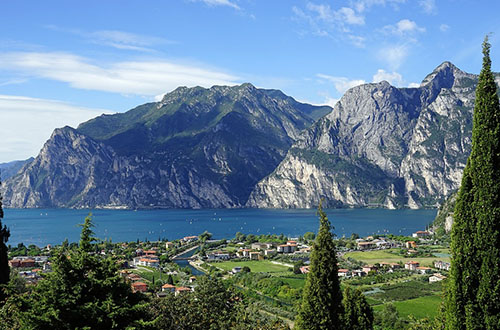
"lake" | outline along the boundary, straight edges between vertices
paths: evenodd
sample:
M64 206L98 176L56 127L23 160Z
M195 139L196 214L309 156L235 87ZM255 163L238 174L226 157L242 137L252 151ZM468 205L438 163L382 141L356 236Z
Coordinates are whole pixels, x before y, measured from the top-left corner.
M34 244L40 246L59 244L66 238L71 242L79 241L80 230L78 226L91 211L93 215L95 236L101 239L112 239L113 242L142 240L155 241L159 239L174 240L185 236L201 234L205 230L213 234L213 239L232 238L237 231L247 234L284 234L290 237L296 237L308 231L317 232L319 224L315 209L278 210L274 209L219 209L185 210L174 209L164 210L92 210L58 209L5 209L3 223L9 227L11 235L7 244L16 245L22 241L25 245ZM437 210L397 210L375 209L327 209L326 213L335 228L334 233L338 236L350 236L353 232L362 235L389 233L407 235L418 230L424 230L425 226L432 222L436 214Z

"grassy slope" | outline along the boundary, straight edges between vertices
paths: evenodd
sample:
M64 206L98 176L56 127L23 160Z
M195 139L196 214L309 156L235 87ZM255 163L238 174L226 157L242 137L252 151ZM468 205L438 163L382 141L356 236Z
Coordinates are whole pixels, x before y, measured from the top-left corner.
M212 263L211 265L225 270L230 271L235 267L241 267L248 266L252 272L265 272L270 273L287 271L288 267L280 265L274 264L269 261L263 260L265 261L246 261L236 262L232 261L216 263Z
M405 263L412 260L417 261L423 266L432 266L433 260L442 260L447 262L451 261L449 257L423 257L405 258L399 255L389 252L391 250L375 250L377 251L355 252L350 252L345 255L345 257L349 257L369 264L373 264L383 262L400 262Z
M397 301L393 303L397 310L400 316L406 318L410 315L412 315L418 319L423 318L433 318L437 315L438 311L442 298L438 295L431 295L403 301ZM375 311L382 310L384 305L377 305L373 307Z

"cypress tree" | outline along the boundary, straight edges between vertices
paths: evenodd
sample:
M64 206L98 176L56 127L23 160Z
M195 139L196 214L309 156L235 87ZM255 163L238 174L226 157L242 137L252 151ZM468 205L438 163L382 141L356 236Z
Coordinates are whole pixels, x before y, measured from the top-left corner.
M491 71L490 46L487 36L483 43L483 64L477 87L473 121L472 150L466 165L455 208L451 242L452 260L446 305L446 329L500 329L500 106L494 77Z
M342 306L342 294L340 290L340 285L338 277L338 269L335 245L333 241L332 227L320 204L318 208L318 213L320 220L320 225L318 234L312 248L310 259L310 271L307 277L303 293L302 302L295 325L295 329L304 330L317 330L321 329L328 330L343 329L342 322L343 307Z
M344 311L343 320L344 330L368 330L373 329L373 323L374 317L372 308L368 303L363 294L359 289L351 289L350 287L346 287L343 293L343 303Z
M2 219L4 218L4 214L2 206L2 197L0 193L0 285L5 285L9 282L10 274L10 268L8 262L8 249L6 244L10 236L10 232L6 226L2 224ZM0 288L0 304L6 298L4 290L1 286ZM1 187L1 180L0 185Z

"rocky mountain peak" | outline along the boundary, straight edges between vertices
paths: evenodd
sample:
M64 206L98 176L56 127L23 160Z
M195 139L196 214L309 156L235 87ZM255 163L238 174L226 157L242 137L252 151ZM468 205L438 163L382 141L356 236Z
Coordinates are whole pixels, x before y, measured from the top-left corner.
M456 67L455 65L448 61L445 61L433 70L433 72L425 77L420 86L422 87L431 85L435 86L439 86L441 88L452 88L457 78L467 75L466 73Z
M252 207L294 208L311 207L323 199L329 207L346 206L352 207L369 206L393 208L402 207L418 208L435 206L459 186L463 169L470 149L473 105L477 76L462 71L449 62L444 62L425 78L419 88L396 88L385 81L361 85L349 89L335 106L334 110L301 134L286 156L273 173L257 184L249 198L247 206Z
M67 127L56 129L36 159L16 176L6 182L5 200L9 206L26 207L161 207L192 208L209 207L214 208L243 206L255 184L274 170L302 130L310 126L315 118L332 110L328 107L321 107L300 103L278 91L259 89L247 83L236 86L214 86L210 88L194 87L180 87L165 95L161 102L144 104L124 113L97 117L79 125L77 129Z

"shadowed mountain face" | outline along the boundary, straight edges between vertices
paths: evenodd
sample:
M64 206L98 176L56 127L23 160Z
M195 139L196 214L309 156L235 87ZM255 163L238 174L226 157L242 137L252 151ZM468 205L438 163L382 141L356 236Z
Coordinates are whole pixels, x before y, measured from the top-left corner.
M256 183L274 170L302 130L310 126L316 118L332 110L328 107L317 107L297 102L279 91L258 89L249 84L234 87L216 86L209 89L181 87L166 95L161 102L142 105L125 113L101 116L84 123L76 129L68 127L56 129L35 160L7 182L4 194L6 207L121 207L136 208L151 207L196 208L239 207L245 205L249 195Z
M363 207L372 206L392 208L407 207L414 208L434 206L459 187L463 170L471 147L472 114L477 76L463 72L450 63L446 61L429 74L418 88L396 88L384 82L359 86L348 91L336 105L332 112L318 121L301 135L272 174L259 182L251 194L247 203L248 207L303 208L314 207L323 197L325 206Z

